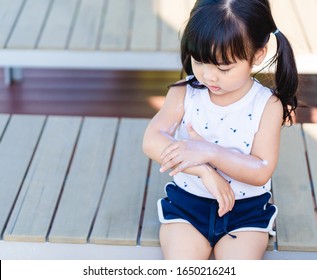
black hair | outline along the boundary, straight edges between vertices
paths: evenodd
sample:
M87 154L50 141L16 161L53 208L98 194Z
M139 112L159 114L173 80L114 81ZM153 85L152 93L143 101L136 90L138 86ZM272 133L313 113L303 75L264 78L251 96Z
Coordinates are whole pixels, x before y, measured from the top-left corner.
M265 67L271 67L276 65L274 94L280 99L283 105L283 125L288 121L292 124L292 114L297 107L297 102L296 93L298 85L298 75L293 50L288 40L281 31L278 30L276 25L272 16L270 5L268 0L197 0L192 10L181 40L181 59L183 67L183 71L188 75L193 75L191 61L191 57L200 62L218 65L221 63L229 64L238 60L247 60L251 64L257 51L266 46L272 33L275 34L277 42L277 50L275 54ZM196 78L194 77L185 83L197 88L202 88L205 86L199 84Z

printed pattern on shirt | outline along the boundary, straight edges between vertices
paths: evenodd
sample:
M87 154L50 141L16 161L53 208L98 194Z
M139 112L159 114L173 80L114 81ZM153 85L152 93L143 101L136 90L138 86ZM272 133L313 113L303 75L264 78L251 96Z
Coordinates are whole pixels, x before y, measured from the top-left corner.
M255 134L257 132L263 111L268 100L272 94L269 89L254 81L251 89L243 98L231 105L222 107L213 104L211 100L207 89L195 89L188 85L185 100L185 111L183 119L175 135L176 139L181 140L189 139L186 125L190 123L196 132L208 141L242 154L250 154ZM262 188L253 186L237 181L218 170L217 170L230 184L234 192L237 199L245 198L260 195L270 190L270 180ZM214 198L207 190L202 183L200 178L183 173L180 173L174 176L174 181L181 187L194 194L206 197Z

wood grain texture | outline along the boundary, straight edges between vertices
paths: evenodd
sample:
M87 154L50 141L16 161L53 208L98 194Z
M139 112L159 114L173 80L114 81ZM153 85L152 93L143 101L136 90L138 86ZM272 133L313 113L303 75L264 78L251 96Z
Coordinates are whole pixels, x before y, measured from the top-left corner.
M305 140L307 147L307 155L310 169L310 173L312 181L313 189L315 197L315 201L317 205L317 124L311 123L306 123L304 124L303 125L303 129Z
M0 145L0 226L0 235L3 232L6 222L9 217L16 198L18 195L24 179L28 171L28 167L30 163L44 124L45 118L44 116L12 116L10 119L4 134L1 138ZM4 123L3 120L8 121L7 116L1 116L0 123Z
M157 6L157 0L134 0L136 1L132 26L132 32L131 39L130 50L135 51L153 51L158 50L158 18L155 14L156 4Z
M100 34L102 19L104 15L105 7L105 0L82 0L76 18L73 31L71 35L70 40L68 47L71 50L95 50L98 44Z
M4 48L6 45L8 39L15 25L15 23L23 6L23 0L0 0L0 8L1 6L0 13L0 48Z
M73 29L73 23L76 17L76 14L79 3L79 0L55 0L48 16L44 27L37 47L40 49L66 49L69 37Z
M158 199L165 197L164 187L167 183L173 179L166 173L163 174L159 172L159 164L152 161L151 164L151 170L149 178L148 188L146 201L145 208L144 218L142 226L142 232L140 241L140 245L145 246L159 246L159 233L160 223L158 219L157 208L157 203Z
M118 124L118 119L114 118L93 118L87 117L84 121L70 170L67 179L58 209L49 237L49 242L80 243L86 243L87 241L90 229L93 223L94 216L97 210L107 176L109 166Z
M7 48L28 49L33 49L37 44L43 26L44 26L46 18L50 8L50 0L27 0L22 10L12 34L8 42Z
M130 22L134 9L133 5L134 1L128 0L109 0L108 3L105 17L104 18L103 29L100 42L99 49L102 50L118 50L120 51L127 50L129 45L131 29Z
M0 114L0 143L1 141L2 136L7 124L10 117L8 114Z
M296 125L291 127L287 127L282 130L282 135L280 147L280 155L278 165L273 176L273 187L274 201L279 210L276 222L277 230L277 236L278 250L317 251L317 221L315 216L313 199L311 193L311 184L307 167L304 142L300 125Z
M46 238L60 193L63 185L68 167L77 137L81 121L80 117L49 117L47 121L35 154L23 184L3 237L5 240L20 241L32 241L45 242Z
M147 177L149 161L144 155L142 151L142 141L145 128L149 120L123 119L120 124L120 128L118 132L118 137L109 175L107 180L105 189L90 239L91 243L99 244L136 245L138 236L139 226Z

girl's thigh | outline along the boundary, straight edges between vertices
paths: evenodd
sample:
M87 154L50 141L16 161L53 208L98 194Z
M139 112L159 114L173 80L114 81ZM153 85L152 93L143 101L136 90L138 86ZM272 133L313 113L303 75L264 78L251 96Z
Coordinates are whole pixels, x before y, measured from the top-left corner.
M191 224L183 223L172 223L168 224L162 224L160 231L160 241L163 252L165 259L172 259L176 260L185 259L196 259L200 260L205 259L209 259L212 249L207 239L195 228Z
M253 260L262 259L268 245L268 233L263 232L251 231L247 231L243 232L236 232L232 233L238 238L232 238L231 236L227 235L220 239L217 243L214 248L214 254L216 259L221 260L231 260L236 259L249 260Z

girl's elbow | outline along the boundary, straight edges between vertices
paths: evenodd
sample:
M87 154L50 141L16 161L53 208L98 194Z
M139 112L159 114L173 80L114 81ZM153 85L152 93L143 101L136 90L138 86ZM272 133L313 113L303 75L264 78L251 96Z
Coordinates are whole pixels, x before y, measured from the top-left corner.
M143 146L143 152L145 155L146 156L151 159L152 158L151 154L151 150L148 146L144 145Z
M148 158L156 160L156 152L155 145L155 141L151 140L151 138L145 136L143 140L142 147L143 152Z
M253 185L257 187L261 187L265 185L269 180L270 179L265 180L261 179L257 179L257 181L256 179Z
M261 187L265 185L271 178L271 173L269 174L265 174L261 173L263 174L255 174L253 181L253 185L256 186Z

